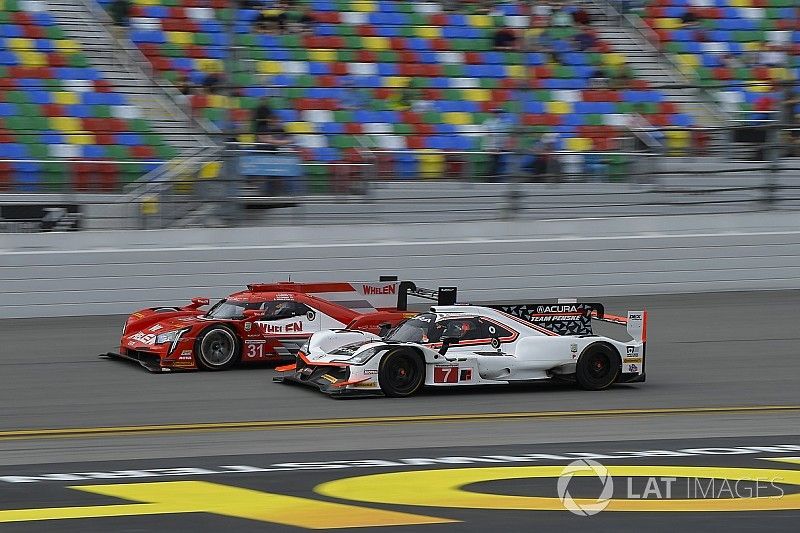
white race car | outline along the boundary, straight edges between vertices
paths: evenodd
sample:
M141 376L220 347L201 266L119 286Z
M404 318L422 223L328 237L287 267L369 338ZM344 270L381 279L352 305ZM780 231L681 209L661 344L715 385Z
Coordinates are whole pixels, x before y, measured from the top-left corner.
M356 330L332 330L315 333L297 355L295 363L278 368L280 374L274 381L306 384L335 397L380 396L403 397L412 395L426 386L460 386L516 383L543 380L565 380L574 382L583 389L602 390L616 383L645 382L646 311L630 311L627 317L606 315L602 305L563 300L556 303L487 306L457 305L437 306L402 323L384 337ZM620 341L592 333L592 320L601 320L626 325L631 341Z

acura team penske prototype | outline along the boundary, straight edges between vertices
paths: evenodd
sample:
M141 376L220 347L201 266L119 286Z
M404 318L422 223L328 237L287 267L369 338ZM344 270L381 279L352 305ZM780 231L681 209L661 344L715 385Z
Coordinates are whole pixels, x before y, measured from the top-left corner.
M363 396L380 396L403 397L413 395L425 386L442 387L507 384L549 380L572 381L585 390L603 390L617 383L645 382L646 311L630 311L626 317L605 315L603 305L561 301L555 304L500 305L496 306L438 305L403 322L383 338L370 332L341 329L315 333L297 354L295 363L276 369L282 372L274 381L305 384L336 397ZM592 333L592 320L600 320L626 325L630 340L621 341Z
M292 359L299 348L313 333L332 328L348 328L377 334L385 331L414 314L406 311L408 294L425 297L429 292L407 281L399 282L394 278L382 278L381 282L341 283L296 283L250 284L247 289L221 300L206 310L200 309L210 304L208 298L194 298L187 306L150 308L134 312L125 322L118 352L110 352L100 357L129 359L154 372L197 369L226 370L240 362L286 361Z

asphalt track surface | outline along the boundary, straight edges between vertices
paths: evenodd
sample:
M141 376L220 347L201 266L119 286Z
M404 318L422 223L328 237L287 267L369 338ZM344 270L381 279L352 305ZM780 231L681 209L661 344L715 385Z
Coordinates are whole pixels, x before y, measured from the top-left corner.
M270 367L244 368L222 373L151 374L132 364L96 359L97 354L112 349L118 339L121 317L104 317L0 321L0 476L96 471L367 459L588 451L678 449L714 446L800 445L800 400L797 314L800 292L788 291L614 299L607 301L609 313L647 306L649 312L647 382L594 393L554 384L460 390L432 390L411 399L332 400L312 390L271 383ZM457 522L392 526L399 531L485 531L492 526L514 531L540 526L545 529L662 530L728 530L763 529L796 531L800 503L781 510L712 513L604 512L586 519L561 510L423 509L401 503L373 503L359 505L449 519ZM125 507L120 517L39 521L8 522L2 510L132 503L128 499L66 488L88 482L63 480L38 483L3 483L0 479L0 528L4 531L192 531L217 529L299 531L279 520L256 521L229 511L164 509L163 514L130 515ZM172 477L165 481L209 482L333 502L342 498L313 492L319 483L340 478L382 473L386 470L366 468L355 471L320 469ZM800 464L767 462L763 455L733 454L628 460L629 465L686 465L800 470ZM468 489L495 494L554 496L554 478L482 481ZM119 484L121 479L92 479L91 484ZM451 471L452 463L420 467ZM594 498L593 487L579 485L575 488ZM313 503L302 501L298 508L312 514ZM181 493L181 486L163 486L167 494ZM358 481L376 492L377 480ZM213 498L224 502L239 497L224 494ZM52 430L78 427L76 435ZM149 477L122 482L150 483ZM548 462L562 467L568 460ZM142 425L158 426L144 432ZM42 430L34 436L24 430Z

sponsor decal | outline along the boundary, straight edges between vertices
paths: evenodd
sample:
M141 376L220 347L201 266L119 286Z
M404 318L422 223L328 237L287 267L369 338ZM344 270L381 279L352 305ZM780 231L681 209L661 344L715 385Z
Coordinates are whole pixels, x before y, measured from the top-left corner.
M432 321L432 317L430 316L417 316L416 319L417 320L424 322L430 322Z
M183 350L180 355L183 356L191 356L192 354L192 350Z
M286 293L284 294L279 294L275 296L275 300L294 300L294 296L292 294Z
M365 295L391 295L396 294L396 285L392 284L381 287L379 287L368 285L363 285L363 291Z
M374 369L367 369L362 372L366 375L376 375L378 374L378 370Z
M626 364L626 373L639 373L639 368L637 364Z
M536 312L540 314L551 314L570 313L574 313L583 312L575 305L540 305L536 307Z
M252 323L250 322L245 322L244 325L244 330L248 332L251 331L252 327Z
M193 365L194 364L190 361L186 361L182 359L189 359L187 358L180 357L178 361L174 362L173 365L175 367L192 367Z
M303 332L303 322L302 320L282 325L280 324L273 324L266 322L257 322L263 333L267 334L270 333L292 333Z
M458 383L458 366L434 366L434 372L433 379L434 383Z
M131 340L140 342L147 345L155 345L156 335L143 333L139 332L131 336Z
M472 379L472 370L471 368L467 368L465 369L461 369L460 372L459 377L459 381L471 381Z
M363 381L365 382L361 382L354 385L355 388L376 388L378 387L377 383L370 381Z
M632 313L629 315L629 319L632 320L642 320L642 314L640 313Z
M637 363L641 364L642 362L642 358L640 357L627 357L623 359L624 364L625 363Z
M161 330L163 327L163 326L159 324L155 324L157 325L152 326L149 331L154 332Z
M322 378L331 383L335 383L338 381L337 378L334 377L328 374L324 374L323 376L322 374Z
M312 321L315 319L316 315L317 314L313 311L309 310L306 314L306 316L307 320Z

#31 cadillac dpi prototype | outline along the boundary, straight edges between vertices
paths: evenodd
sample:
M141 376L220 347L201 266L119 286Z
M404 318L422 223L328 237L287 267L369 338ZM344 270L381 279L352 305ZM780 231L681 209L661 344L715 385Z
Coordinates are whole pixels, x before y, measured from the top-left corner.
M437 306L402 323L383 338L368 332L343 329L316 333L298 352L295 364L277 368L283 373L273 380L313 386L333 397L370 396L406 397L416 393L424 386L457 386L522 383L548 379L572 381L585 390L603 390L616 383L645 382L646 311L629 311L627 317L606 315L601 304L561 300L557 303L485 306L459 305ZM592 333L592 320L600 320L626 325L631 341L620 341Z
M396 277L382 277L380 282L320 283L291 283L255 284L216 303L206 311L199 309L209 304L208 298L195 298L185 307L165 307L140 310L130 315L123 328L119 351L102 354L101 357L130 359L155 372L198 369L225 370L239 362L280 361L292 360L299 347L314 333L331 328L347 328L375 333L384 332L414 314L406 311L408 295L432 299L433 291L419 288L409 281L398 282Z

